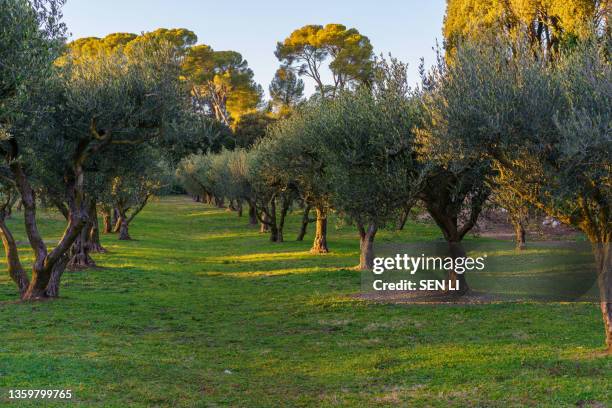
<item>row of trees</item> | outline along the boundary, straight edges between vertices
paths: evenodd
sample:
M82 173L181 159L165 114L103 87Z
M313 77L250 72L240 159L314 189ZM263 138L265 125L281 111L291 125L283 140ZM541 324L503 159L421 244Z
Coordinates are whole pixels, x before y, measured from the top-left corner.
M0 229L11 276L19 290L21 298L26 300L58 296L61 276L66 267L81 268L95 265L90 252L106 252L100 242L100 232L117 232L120 239L130 239L129 226L153 195L173 183L174 169L180 159L194 152L220 151L225 148L250 147L263 136L268 125L292 112L303 100L303 69L296 67L311 50L316 65L311 72L320 78L319 66L330 57L337 90L349 86L357 74L351 71L351 60L359 54L365 72L372 52L369 41L355 30L340 25L312 26L318 37L304 38L300 46L279 45L278 58L282 63L270 87L271 103L262 105L262 91L246 61L236 51L215 51L209 45L197 44L197 36L188 29L160 29L142 34L112 33L103 38L87 37L65 44L66 27L61 21L61 10L64 0L2 0L0 16L4 29L1 35L0 151L5 159L1 168ZM22 208L28 240L36 256L30 277L25 271L14 238L6 221L15 206ZM61 240L50 250L36 225L40 206L56 208L65 217L67 225ZM235 197L232 207L241 208L244 194L237 191L224 191L222 197ZM250 213L254 221L260 215L253 205ZM209 166L222 172L217 158ZM102 216L103 226L98 226L98 215Z
M176 174L187 191L218 206L228 205L239 212L248 205L249 221L270 232L271 241L282 242L286 216L295 205L303 209L301 240L310 222L317 222L312 252L328 253L327 220L332 210L359 231L362 269L372 268L374 239L379 229L405 220L406 215L417 201L422 203L441 230L454 257L464 256L461 240L473 227L492 193L521 219L526 204L582 230L593 244L599 271L607 343L612 348L612 321L610 263L610 101L609 34L606 18L600 17L601 3L584 9L595 18L590 37L559 24L556 45L550 46L553 18L534 17L525 24L537 27L538 39L514 29L496 37L471 38L470 30L451 31L451 27L472 27L455 20L458 1L449 5L446 24L448 52L431 72L422 71L423 85L413 91L408 87L404 63L373 59L369 40L354 29L335 24L300 28L278 45L276 54L282 64L270 89L274 114L254 110L262 93L245 61L237 52L219 52L200 44L190 30L160 30L139 35L116 33L103 38L82 39L65 46L59 1L0 0L0 58L0 150L4 159L0 168L0 229L9 271L24 300L58 296L61 275L68 264L76 267L92 265L89 251L100 250L97 211L102 211L105 231L116 229L124 240L129 238L129 224L155 192L167 183L167 173L181 160ZM31 276L26 275L7 219L17 199L22 203L26 234L35 256ZM37 226L39 205L54 205L66 218L66 230L56 246L49 249ZM298 76L312 77L319 92L307 103L302 102L303 83ZM328 59L334 83L324 85L319 68ZM449 280L458 281L463 294L469 289L464 276L450 272ZM494 21L505 18L520 9L505 9ZM230 124L235 140L226 143Z
M475 224L490 191L484 176L486 168L462 166L455 160L444 162L436 160L431 154L433 139L424 136L423 92L410 90L407 80L406 66L400 62L380 60L373 65L373 76L368 86L362 85L353 92L341 92L334 98L316 99L288 118L270 127L267 135L250 150L226 151L219 154L195 155L182 161L176 174L191 195L208 197L219 204L225 198L231 202L245 202L270 235L271 242L282 242L286 215L292 207L299 206L303 209L302 226L298 239L303 239L308 223L315 221L316 225L312 253L325 253L329 251L327 239L327 222L330 211L334 211L349 223L356 225L359 232L361 253L359 268L371 269L373 261L373 242L379 229L397 223L419 199L424 202L452 247L454 256L464 255L460 242ZM463 290L467 292L468 286L462 276L452 273L449 279L461 280ZM312 220L311 211L317 215Z
M194 103L192 83L184 81L185 45L191 43L190 35L179 30L162 30L137 36L122 34L111 35L103 40L88 39L65 45L65 27L61 22L61 1L0 0L0 61L0 146L0 230L10 275L24 300L59 296L60 278L66 267L85 267L94 265L89 252L104 251L99 240L98 212L102 212L105 232L117 231L120 239L130 239L128 226L154 193L170 183L175 165L186 153L210 148L220 136L219 126ZM34 253L31 275L26 274L16 241L6 220L16 202L22 208L27 239ZM50 249L38 226L40 206L57 208L66 219L66 228L58 243Z
M327 252L326 223L331 210L358 227L361 248L360 269L372 268L373 242L379 229L393 224L419 200L445 235L452 257L466 256L460 242L475 225L483 208L492 199L508 208L519 224L527 208L534 208L584 232L593 245L598 274L607 345L612 348L612 289L610 240L612 236L610 212L612 161L611 117L612 95L608 38L595 35L551 56L550 50L534 47L529 38L505 36L478 41L466 41L454 49L452 59L440 55L437 65L429 72L423 72L423 85L415 90L408 89L405 64L380 60L373 64L371 81L359 84L354 91L339 92L334 98L316 98L290 117L270 127L266 136L251 149L190 158L181 163L178 173L182 180L200 180L184 184L192 193L247 202L261 223L269 227L271 241L282 241L285 216L295 203L304 209L304 226L310 221L309 211L315 208L317 226L312 252ZM462 295L469 289L464 275L450 273L449 280L459 281ZM213 163L209 167L193 165L197 161Z

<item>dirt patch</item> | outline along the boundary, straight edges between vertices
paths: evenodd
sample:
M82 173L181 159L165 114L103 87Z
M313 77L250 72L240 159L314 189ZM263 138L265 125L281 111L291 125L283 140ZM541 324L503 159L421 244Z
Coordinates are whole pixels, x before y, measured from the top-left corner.
M553 241L574 240L581 233L572 227L562 224L558 221L550 217L540 216L530 220L526 227L526 241ZM473 230L473 235L512 241L515 239L515 232L513 226L509 220L508 213L500 209L489 210L482 214L476 226Z

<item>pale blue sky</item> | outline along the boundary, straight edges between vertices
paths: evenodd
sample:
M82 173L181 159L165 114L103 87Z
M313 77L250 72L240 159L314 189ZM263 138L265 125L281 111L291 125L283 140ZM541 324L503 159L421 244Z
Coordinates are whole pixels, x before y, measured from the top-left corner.
M284 39L295 29L307 24L317 24L338 23L355 28L369 37L377 53L389 53L410 64L410 74L412 82L416 83L418 76L417 69L420 57L425 57L426 63L431 64L434 58L432 48L442 36L441 32L446 0L381 0L377 1L353 0L324 0L294 1L267 0L261 1L236 0L232 1L186 0L68 0L64 10L64 19L74 39L87 36L103 36L112 32L134 32L151 31L160 27L171 28L188 28L196 33L200 43L208 44L217 50L231 49L240 52L254 71L256 80L266 90L279 64L273 53L277 42ZM313 91L312 81L305 77L307 94Z

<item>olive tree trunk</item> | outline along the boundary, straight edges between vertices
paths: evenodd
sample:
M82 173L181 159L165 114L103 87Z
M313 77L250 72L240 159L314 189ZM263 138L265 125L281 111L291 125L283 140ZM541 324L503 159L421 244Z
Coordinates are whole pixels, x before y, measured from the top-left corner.
M328 221L327 216L325 209L318 207L316 209L316 222L315 235L312 248L311 249L311 253L318 254L328 253L329 251L327 240L327 225Z
M284 242L283 231L286 218L291 202L288 198L283 197L279 200L281 208L280 209L280 214L277 214L277 197L273 197L266 203L268 204L261 207L261 213L256 212L258 219L261 224L261 232L269 231L270 235L270 242L280 242Z
M46 297L59 297L60 291L60 286L61 278L68 265L69 259L70 259L68 255L64 255L54 266L52 270L51 275L46 291Z
M92 221L88 236L88 240L89 248L90 252L99 253L106 253L107 251L102 245L100 238L100 231L96 208L94 207L92 212L90 216L93 221Z
M113 224L112 231L113 233L117 233L119 230L120 225L119 218L119 211L117 207L114 207L112 211L112 226Z
M258 222L257 217L257 213L256 205L249 200L248 202L249 210L249 225L253 226L257 226Z
M112 232L113 228L113 226L111 210L107 208L106 208L102 210L103 226L103 233L107 234Z
M311 207L310 205L305 205L303 210L300 228L300 230L296 239L298 241L303 241L305 236L306 235L308 226L311 221L310 217Z
M612 245L609 243L599 243L593 244L593 248L598 276L598 283L600 294L600 304L604 325L606 345L608 354L612 354Z
M77 237L72 246L70 253L70 259L68 265L71 269L83 269L95 266L95 262L89 254L88 232L89 232L91 221L90 219Z
M270 217L266 214L264 213L262 217L262 219L260 223L260 233L266 233L270 232Z
M99 239L96 201L92 199L88 209L88 219L87 221L74 242L70 251L70 257L67 266L72 269L83 269L96 266L95 262L90 255L91 252L107 252L102 246Z
M23 203L25 228L29 243L34 253L34 261L32 267L31 279L26 290L21 296L23 300L34 300L53 296L53 292L46 292L54 272L60 277L66 265L65 259L72 245L77 238L88 219L88 210L83 195L83 173L81 165L83 157L77 156L74 163L73 172L67 175L68 206L69 210L68 223L63 235L57 245L49 252L37 226L37 214L35 194L19 161L14 161L9 165L13 175ZM18 253L12 256L19 257ZM57 284L59 288L59 277Z
M238 217L243 217L243 204L242 200L238 199L236 202L236 209Z
M372 270L374 266L374 241L378 228L375 223L372 223L366 227L359 225L360 243L360 262L358 268L361 270Z
M130 240L132 239L129 234L129 225L128 220L124 212L120 214L118 222L119 226L118 230L119 234L118 240Z
M526 231L522 223L518 222L514 224L515 236L516 250L520 250L524 249L526 242Z
M6 215L3 210L0 214L0 233L4 248L8 272L11 278L17 286L21 297L25 294L29 285L29 281L19 258L16 242L11 232L5 224Z
M275 242L284 242L284 238L283 234L286 217L290 206L290 200L283 198L281 201L281 208L278 226L277 230L277 238Z

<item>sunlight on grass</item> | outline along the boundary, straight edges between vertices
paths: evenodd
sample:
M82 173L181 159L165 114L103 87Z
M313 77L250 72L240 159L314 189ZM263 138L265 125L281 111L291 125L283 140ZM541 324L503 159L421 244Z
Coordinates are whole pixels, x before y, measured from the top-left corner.
M350 268L357 264L359 243L353 227L330 228L329 242L332 253L324 256L310 255L312 229L304 242L291 241L299 229L299 213L288 217L285 244L271 244L266 235L247 225L248 219L195 203L186 197L169 197L150 203L134 222L130 232L136 241L120 242L114 234L101 236L109 254L94 254L98 268L64 274L60 301L27 304L17 302L15 286L6 274L0 276L0 317L5 341L0 347L0 388L74 387L78 406L173 406L227 406L277 406L280 400L286 406L423 406L462 406L456 401L468 401L471 406L575 406L578 400L605 401L612 392L611 360L597 355L602 343L600 311L590 303L503 303L465 306L374 303L353 297L360 291L361 273ZM489 249L528 266L524 269L501 268L507 280L559 276L565 271L557 267L552 274L543 263L528 263L541 256L555 257L559 254L537 249L518 253L507 250L509 244L486 241ZM435 225L409 224L404 232L381 231L380 239L399 243L417 240L437 240L441 236ZM62 235L64 224L55 214L41 225L46 239L53 240ZM8 220L18 240L25 240L20 216ZM578 258L566 271L579 270L585 263ZM25 265L32 261L30 249L23 247ZM484 276L490 286L500 278Z
M245 272L227 272L215 271L196 273L199 276L225 276L243 278L250 278L274 276L301 274L311 274L325 272L333 272L338 270L338 268L326 268L312 267L310 268L298 268L280 269L260 271L256 270Z

